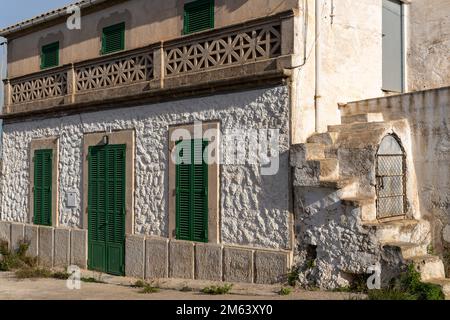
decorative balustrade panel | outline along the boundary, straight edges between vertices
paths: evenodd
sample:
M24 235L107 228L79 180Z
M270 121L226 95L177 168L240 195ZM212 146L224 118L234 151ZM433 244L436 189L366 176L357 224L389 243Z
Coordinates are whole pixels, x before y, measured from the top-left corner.
M236 65L272 58L281 55L281 22L275 23L242 30L215 38L199 41L193 41L184 45L171 47L165 50L166 59L165 72L168 76L214 68L229 65Z
M117 58L113 60L92 64L85 66L76 68L76 90L80 92L91 90L114 87L117 86L131 84L143 81L147 81L153 79L153 52L148 52Z
M38 76L40 77L31 78L24 80L20 80L11 82L11 104L17 104L24 103L38 100L65 96L67 93L67 71L62 71L49 74Z

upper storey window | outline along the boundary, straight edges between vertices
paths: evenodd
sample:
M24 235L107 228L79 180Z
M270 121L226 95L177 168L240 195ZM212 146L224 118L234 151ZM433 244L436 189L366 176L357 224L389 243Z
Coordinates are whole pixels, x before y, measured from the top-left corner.
M108 54L124 50L125 48L125 23L121 23L114 25L110 26L103 29L102 40L102 54Z
M184 9L184 34L188 34L205 30L214 28L214 0L197 0L192 2L186 3Z
M56 42L43 46L41 50L41 69L44 69L58 66L59 64L59 42Z
M405 79L404 78L404 46L403 13L403 3L398 0L383 0L382 23L382 29L383 37L382 41L383 63L383 82L382 89L388 91L399 92L403 92Z

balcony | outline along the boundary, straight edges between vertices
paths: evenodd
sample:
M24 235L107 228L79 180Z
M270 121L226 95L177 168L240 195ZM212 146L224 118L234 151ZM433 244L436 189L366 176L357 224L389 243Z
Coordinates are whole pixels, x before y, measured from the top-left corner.
M223 28L195 34L133 50L127 51L73 64L62 66L21 77L5 80L5 107L1 117L5 119L39 113L75 110L76 111L101 108L107 105L154 101L160 101L166 98L200 94L210 91L214 92L221 88L236 87L268 81L285 77L284 69L292 66L294 47L294 13L289 11L278 15Z

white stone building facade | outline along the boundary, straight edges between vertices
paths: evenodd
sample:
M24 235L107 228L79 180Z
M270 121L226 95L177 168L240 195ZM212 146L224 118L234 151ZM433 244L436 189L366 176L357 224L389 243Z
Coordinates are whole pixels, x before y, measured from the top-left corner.
M0 31L8 40L8 77L5 81L5 97L0 208L0 236L15 246L20 239L30 241L30 252L49 265L59 267L74 264L99 271L145 278L170 277L266 283L282 281L289 271L297 270L302 284L331 288L348 285L377 261L384 265L386 277L393 276L411 259L423 266L425 280L445 278L442 261L428 256L427 248L433 243L442 253L449 245L444 230L448 230L448 183L435 172L436 165L448 164L448 84L448 19L450 0L441 0L431 7L427 1L365 0L361 1L297 0L280 1L238 0L154 1L135 0L81 1L82 31L68 30L66 8L33 20L33 27L26 22ZM198 121L204 134L208 128L217 130L210 143L217 140L219 164L204 165L203 224L199 234L203 241L180 239L182 221L181 168L174 165L171 157L177 142L171 140L171 133L178 128L191 132ZM111 167L121 184L105 203L120 207L120 236L117 268L97 267L116 247L103 249L92 238L101 224L107 228L111 222L92 217L95 187L111 178L92 178L95 167L91 151L109 145L124 148ZM395 136L405 155L402 216L386 220L379 218L378 148L386 136ZM274 129L278 132L276 173L264 174L263 164L249 161L234 163L225 143L236 131L245 135ZM51 150L51 167L47 168L50 225L37 225L41 202L36 202L36 184L40 177L35 164L38 150ZM191 33L185 17L198 8L208 8L205 25ZM385 87L386 66L397 64L401 83L398 92ZM420 158L425 147L421 135L429 135L430 141L442 140L439 157ZM237 142L246 155L254 146L254 141L248 137ZM401 36L401 44L392 48L385 39L392 34ZM386 48L396 50L398 61L386 61ZM392 21L386 18L386 9L394 7L400 12ZM119 29L111 43L119 47L109 52L106 38ZM57 59L45 53L57 44ZM441 114L442 123L433 122L434 112ZM427 12L435 18L427 21L420 12ZM443 87L420 94L413 91ZM192 169L189 183L196 183ZM433 176L432 181L422 182L426 176ZM422 30L432 30L432 39ZM154 15L157 6L162 14Z

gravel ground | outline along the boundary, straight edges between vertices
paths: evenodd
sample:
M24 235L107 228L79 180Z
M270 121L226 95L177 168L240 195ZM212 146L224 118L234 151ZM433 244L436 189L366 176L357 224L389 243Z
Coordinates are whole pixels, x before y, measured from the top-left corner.
M342 300L360 298L364 298L355 294L317 291L310 291L296 290L284 297L276 293L281 287L277 286L268 286L241 284L235 284L230 294L216 296L206 295L199 292L201 288L215 283L204 281L198 281L174 279L155 280L154 285L161 288L159 292L148 294L139 293L140 289L130 286L136 279L100 275L101 279L108 283L81 283L81 290L71 290L67 288L65 280L47 279L26 279L22 280L16 279L12 273L0 273L0 300L250 300ZM183 287L192 288L192 292L180 292ZM99 276L85 271L82 276Z

